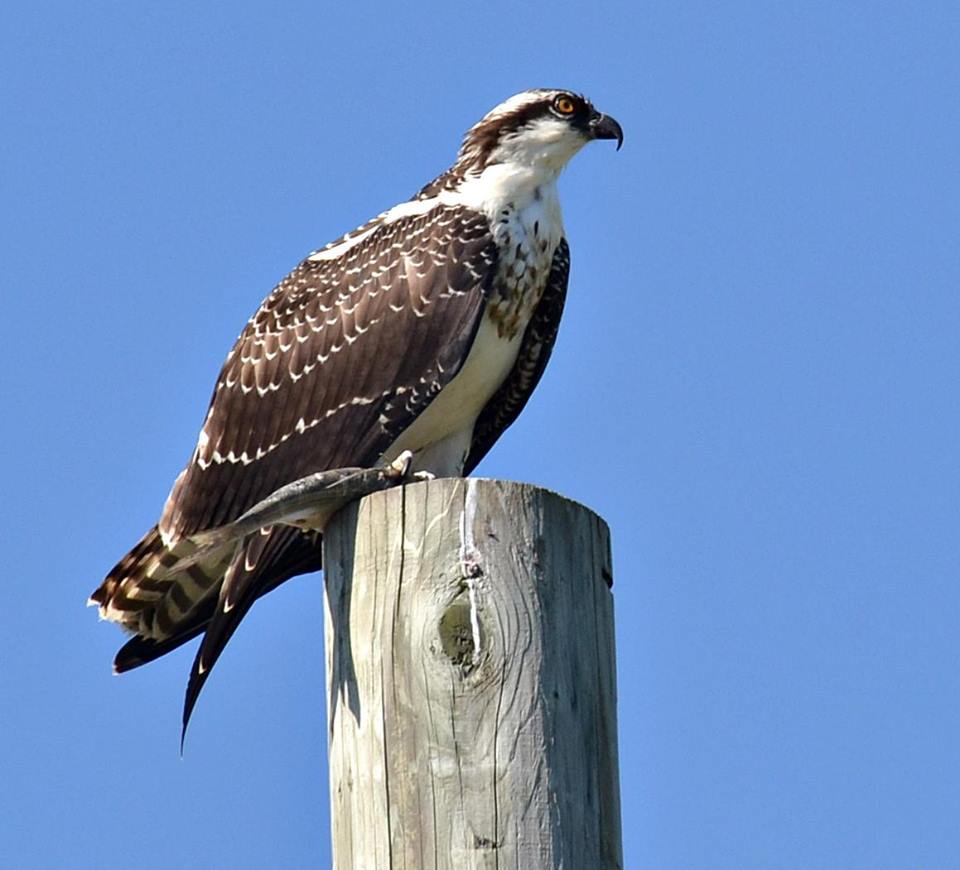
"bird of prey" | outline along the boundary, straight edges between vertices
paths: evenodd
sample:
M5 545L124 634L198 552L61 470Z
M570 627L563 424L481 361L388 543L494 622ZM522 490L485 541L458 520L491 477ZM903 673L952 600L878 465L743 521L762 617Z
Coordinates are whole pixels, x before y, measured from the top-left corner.
M518 93L493 109L466 133L455 163L415 195L306 257L271 292L245 326L222 367L194 452L173 486L158 522L116 565L90 599L102 615L133 635L117 654L113 667L118 674L148 662L203 634L188 683L183 716L184 730L205 680L236 627L256 599L293 576L320 569L324 514L306 522L269 524L235 544L201 548L204 535L235 520L278 489L317 472L350 467L368 468L410 455L413 471L441 476L468 475L524 407L550 356L565 299L570 259L555 182L567 162L591 139L624 139L620 125L580 95L566 90L537 89Z

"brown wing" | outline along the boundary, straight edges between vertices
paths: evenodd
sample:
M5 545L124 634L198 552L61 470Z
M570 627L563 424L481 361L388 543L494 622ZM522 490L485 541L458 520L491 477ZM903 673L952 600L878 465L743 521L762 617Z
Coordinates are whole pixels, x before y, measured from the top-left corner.
M303 261L267 298L245 328L223 366L194 455L175 483L158 526L167 542L229 522L282 485L317 471L338 467L371 465L458 372L472 342L495 271L497 254L485 217L468 209L438 206L426 213L380 224L334 259L326 252Z
M503 433L516 419L526 404L542 375L553 349L566 297L570 260L568 243L562 238L553 257L546 287L526 329L515 364L507 378L483 409L474 428L471 446L463 473L469 475Z

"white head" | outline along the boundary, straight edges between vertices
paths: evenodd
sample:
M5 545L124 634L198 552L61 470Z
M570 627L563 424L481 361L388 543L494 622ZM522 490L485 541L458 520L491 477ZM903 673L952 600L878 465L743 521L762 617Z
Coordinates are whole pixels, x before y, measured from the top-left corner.
M586 143L595 139L617 139L619 149L623 139L622 129L614 119L597 111L586 98L568 91L553 89L534 89L517 94L496 107L470 129L466 135L455 166L465 174L482 173L487 166L505 163L533 166L557 173Z

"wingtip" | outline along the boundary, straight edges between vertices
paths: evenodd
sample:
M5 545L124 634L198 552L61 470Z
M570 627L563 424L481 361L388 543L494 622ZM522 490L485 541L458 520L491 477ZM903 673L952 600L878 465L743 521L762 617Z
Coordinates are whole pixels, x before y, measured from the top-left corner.
M180 749L182 758L187 730L195 707L207 678L207 669L203 660L203 642L197 652L185 692L183 710Z
M184 702L181 727L180 748L180 754L182 759L184 753L185 741L186 735L195 705L199 695L199 691L191 692L193 685L192 679L188 685L187 693Z
M183 759L186 735L196 698L191 702L188 688L188 695L185 699L181 725L180 746L179 744L180 757Z

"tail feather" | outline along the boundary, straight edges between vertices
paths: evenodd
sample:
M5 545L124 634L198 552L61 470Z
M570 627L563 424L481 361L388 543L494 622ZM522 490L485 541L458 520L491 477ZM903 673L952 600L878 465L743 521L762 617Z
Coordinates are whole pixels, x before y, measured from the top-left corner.
M214 598L210 596L197 611L198 620L162 641L137 635L130 638L116 654L113 664L114 674L122 674L153 661L178 648L204 632L216 603Z
M218 599L216 595L208 595L192 610L189 618L181 621L174 632L162 640L138 635L131 637L117 653L113 665L114 673L124 673L151 662L176 649L205 632L214 614ZM276 554L268 571L264 569L256 586L256 598L260 598L294 576L319 570L321 565L320 534L306 533L296 538L282 554Z
M321 569L320 534L286 526L271 526L248 536L239 545L235 541L201 554L195 544L185 539L168 548L155 526L113 568L88 602L99 607L101 617L117 623L133 635L115 656L114 671L120 674L148 663L200 635L204 636L192 669L184 705L183 735L200 692L224 647L255 600L293 576Z
M169 549L163 542L155 525L114 567L90 598L88 603L98 606L102 618L118 623L124 629L140 637L163 641L178 633L182 624L192 622L193 614L217 589L233 550L231 546L214 552L201 562L181 567L180 563L196 552L196 545L184 540Z

